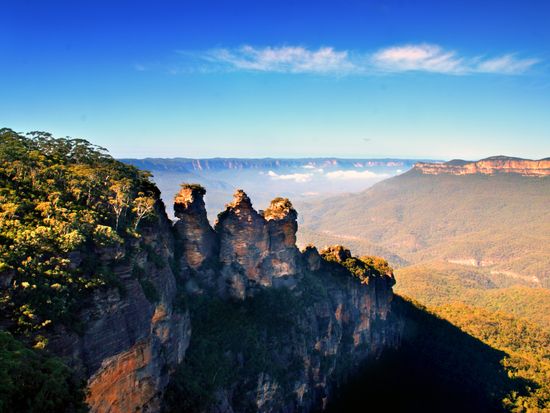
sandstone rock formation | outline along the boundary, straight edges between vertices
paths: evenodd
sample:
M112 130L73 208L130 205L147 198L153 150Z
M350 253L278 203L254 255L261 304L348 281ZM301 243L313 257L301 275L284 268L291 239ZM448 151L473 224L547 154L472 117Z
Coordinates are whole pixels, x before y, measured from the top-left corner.
M550 176L550 159L548 158L537 160L532 160L502 156L494 156L474 162L459 160L454 160L444 163L426 163L420 162L414 165L414 169L424 174L436 175L439 174L465 175L478 174L491 175L499 173L512 173L527 176L537 176L539 177Z
M96 289L90 302L85 305L79 317L85 327L81 334L61 328L49 338L51 351L65 358L89 386L87 401L92 413L158 412L162 409L164 392L176 367L186 365L186 353L197 351L191 343L201 343L198 335L192 342L193 308L181 310L181 300L192 302L193 297L230 303L229 310L252 317L259 317L250 306L272 301L260 325L254 320L244 318L242 326L255 322L253 341L265 362L257 363L258 356L246 347L234 349L241 337L213 349L222 360L233 365L237 372L233 381L225 382L211 395L213 402L199 410L207 412L232 413L251 409L258 412L307 412L323 408L335 390L360 363L379 355L384 348L398 346L401 326L391 312L393 276L389 274L369 273L367 282L356 278L341 264L351 256L346 249L328 262L311 246L300 252L296 246L297 214L288 199L276 198L265 211L256 211L247 195L241 190L236 192L233 200L219 216L214 229L208 223L203 198L205 190L197 185L184 185L173 202L177 220L173 225L168 219L159 200L157 206L158 223L142 225L139 238L114 248L97 251L97 267L108 266L119 283L118 287ZM264 301L254 304L253 300L261 296ZM282 324L274 328L269 325L273 322ZM74 262L80 262L75 251ZM282 295L270 296L269 291Z
M267 222L268 226L269 242L269 255L268 259L264 264L264 272L273 274L274 279L286 276L291 276L297 274L300 269L298 264L299 260L299 252L296 246L297 220L297 213L288 199L284 198L275 198L267 209L263 212L263 216Z
M254 283L264 286L271 286L271 276L261 271L261 264L268 255L269 247L269 238L268 229L264 219L252 206L250 199L242 190L238 190L235 194L232 202L227 205L226 210L219 214L215 229L220 239L220 255L219 259L222 266L222 274L229 287L231 295L240 298L244 298L249 285Z
M175 228L181 241L182 247L183 264L195 269L199 268L204 262L217 256L218 244L215 234L209 224L205 207L204 199L205 189L197 185L182 185L182 188L176 196L174 202L174 209L175 215L178 219L175 225Z
M253 208L250 199L241 189L235 193L232 203L228 204L226 210L219 214L215 229L220 238L220 261L223 266L222 273L230 288L230 294L236 297L244 298L247 292L253 293L255 285L267 287L277 283L279 278L296 274L298 270L298 250L296 246L297 214L288 199L276 198L266 211L256 212Z
M222 358L233 367L236 379L217 388L211 404L197 410L228 413L248 410L260 412L308 412L324 408L337 387L364 361L378 356L385 348L399 346L401 324L391 312L393 274L369 270L363 280L353 276L343 264L352 257L348 249L336 246L322 253L332 255L327 262L312 245L301 252L296 248L297 214L288 199L276 198L265 211L255 211L249 198L242 190L237 190L233 200L219 216L214 230L219 243L219 288L208 282L198 294L208 297L222 296L226 299L237 299L235 305L227 307L224 317L244 316L243 324L249 324L258 337L252 341L261 348L262 357L271 361L254 367L258 357L248 346L246 337L253 333L245 327L235 333L235 340L242 340L242 346L231 346L232 338L209 350L223 354ZM267 309L273 316L266 315L265 325L257 326L257 312L248 310L257 297L262 297L260 301L273 300ZM201 323L218 325L220 315L209 319L204 314L205 309L197 309ZM281 301L270 297L269 291L282 291ZM199 285L204 274L199 271L191 274ZM268 327L271 323L280 324L279 330ZM212 339L206 339L200 346L208 346ZM224 332L224 336L232 337L231 332ZM193 344L189 350L194 354ZM189 380L196 376L192 373Z

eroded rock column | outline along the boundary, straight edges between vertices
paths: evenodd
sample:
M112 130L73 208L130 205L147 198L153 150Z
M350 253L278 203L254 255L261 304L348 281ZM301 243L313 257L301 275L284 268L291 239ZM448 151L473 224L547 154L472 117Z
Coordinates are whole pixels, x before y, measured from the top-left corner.
M296 246L297 220L297 213L288 199L284 198L275 198L264 212L263 215L268 227L269 243L269 253L267 259L264 260L262 271L267 274L270 274L272 278L276 278L295 275L299 272L300 252Z
M182 254L184 258L183 262L193 269L197 269L208 260L217 260L218 244L216 235L208 221L205 207L204 198L206 191L202 186L194 184L183 184L174 201L174 207L175 215L178 219L175 225L177 231L182 242Z
M229 294L237 298L244 298L248 289L256 284L267 286L271 286L271 277L261 272L261 264L269 252L269 246L268 231L265 219L253 208L250 199L243 190L237 190L231 203L227 204L226 210L219 214L215 228L220 240L220 251L219 258L222 265L222 274L228 285Z

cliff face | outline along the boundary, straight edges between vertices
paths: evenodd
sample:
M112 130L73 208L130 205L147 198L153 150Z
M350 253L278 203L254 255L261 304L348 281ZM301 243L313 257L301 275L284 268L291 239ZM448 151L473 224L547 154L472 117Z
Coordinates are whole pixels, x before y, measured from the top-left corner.
M354 259L345 249L326 250L321 254L312 246L301 252L296 248L297 214L288 200L277 197L265 211L256 211L247 195L240 190L219 216L214 229L208 222L203 198L205 191L200 186L184 185L175 199L174 208L178 220L173 224L167 219L160 201L156 205L159 222L142 225L140 237L125 244L95 251L98 267L108 267L119 288L98 288L79 316L84 327L81 335L59 327L49 338L49 349L66 359L79 376L87 380L87 402L92 412L120 413L133 411L158 412L163 408L169 411L240 412L306 412L324 408L331 395L362 362L379 355L384 348L398 346L401 325L391 312L393 276L366 266L361 267L361 276L353 277L348 267ZM76 251L72 258L76 264L80 260Z
M223 347L224 355L238 376L216 389L213 403L190 410L210 412L310 412L324 409L331 397L353 372L366 360L377 358L385 348L398 347L400 324L390 316L392 296L388 281L382 278L368 287L343 274L340 280L333 270L323 265L317 272L304 272L301 280L294 290L278 289L279 294L266 293L276 298L266 300L272 305L260 308L266 311L260 322L251 321L252 316L246 317L258 333L259 346L268 350L262 356L265 362L255 365L255 355L258 349L248 350L246 345L233 348L228 344ZM259 293L258 297L249 298L251 306L255 307L254 300L266 299ZM235 332L241 337L246 337L246 329ZM292 294L283 299L282 294ZM272 325L262 327L263 322Z
M169 222L164 213L162 205L158 205L161 221L158 225L145 227L141 231L141 239L123 247L106 248L97 252L97 267L107 266L119 282L119 288L98 288L79 317L83 328L82 335L59 328L50 339L49 350L64 357L75 370L79 376L87 380L87 401L91 412L125 413L132 411L154 412L160 409L161 393L169 381L170 374L178 363L182 361L190 338L190 322L189 313L178 311L175 304L176 292L176 278L168 264L173 254L173 239Z
M492 175L498 173L512 173L527 176L537 176L541 177L550 175L550 159L532 160L499 156L487 158L476 162L471 162L459 160L455 160L444 163L426 163L420 162L414 165L414 169L422 173L431 175L444 174L462 175L479 174Z

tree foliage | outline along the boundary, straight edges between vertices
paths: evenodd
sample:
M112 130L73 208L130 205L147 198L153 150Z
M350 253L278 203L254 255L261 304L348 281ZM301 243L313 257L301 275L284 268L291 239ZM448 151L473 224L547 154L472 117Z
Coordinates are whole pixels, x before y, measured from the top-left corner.
M393 280L393 269L385 259L375 256L363 256L359 258L352 256L350 250L340 245L336 245L320 250L321 257L327 262L341 266L348 270L351 274L359 279L363 284L368 284L373 277L382 276L386 276Z
M96 255L106 248L121 249L128 238L138 236L136 231L141 221L154 218L158 191L149 179L149 174L115 160L103 149L81 139L55 138L45 132L33 132L24 136L9 129L0 129L0 284L1 288L0 309L4 323L16 333L34 336L53 323L60 322L71 326L79 306L90 291L109 282L109 278L96 264Z
M84 397L80 384L75 382L68 367L60 359L47 355L43 350L32 350L27 348L8 333L0 330L0 413L17 412L39 413L46 412L85 412Z

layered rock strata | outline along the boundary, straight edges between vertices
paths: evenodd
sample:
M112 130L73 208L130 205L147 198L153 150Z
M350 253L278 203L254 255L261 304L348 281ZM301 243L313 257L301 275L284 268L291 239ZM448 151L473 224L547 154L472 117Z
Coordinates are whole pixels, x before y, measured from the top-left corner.
M474 162L470 161L454 160L443 163L428 163L420 162L414 165L414 169L424 174L434 175L441 174L464 175L478 174L491 175L501 173L509 173L518 174L524 176L537 176L539 177L550 176L550 159L532 160L500 156L496 156Z
M141 241L136 240L130 245L107 248L97 251L96 268L108 268L119 283L118 287L97 289L78 317L83 331L79 334L63 328L58 329L49 339L48 349L64 358L80 377L87 380L87 401L91 412L103 413L156 412L160 410L162 394L176 365L182 361L189 343L191 333L190 318L187 312L177 310L176 299L176 277L169 264L173 256L174 242L171 225L165 214L163 205L159 202L157 208L160 221L156 225L144 226L141 231ZM75 253L74 261L79 260Z
M216 236L208 221L205 206L204 199L205 189L197 185L182 185L182 188L176 196L174 202L174 210L177 220L175 227L181 243L182 263L194 269L198 268L207 260L217 256L218 246L218 241Z

